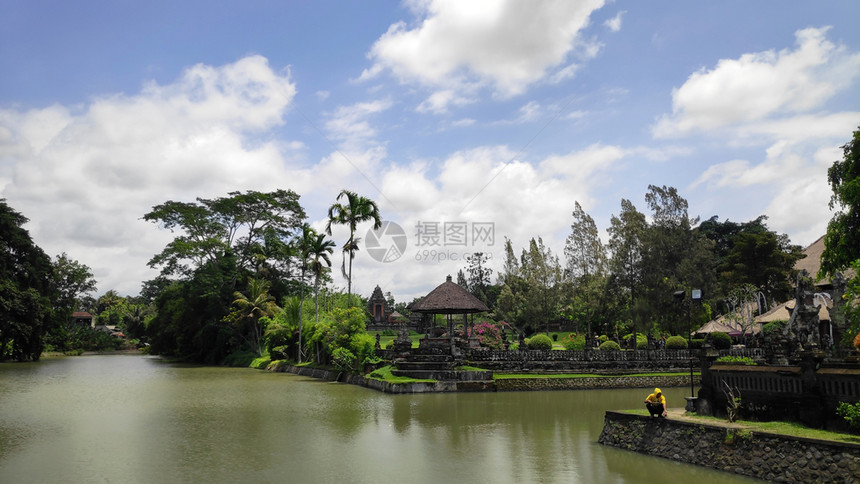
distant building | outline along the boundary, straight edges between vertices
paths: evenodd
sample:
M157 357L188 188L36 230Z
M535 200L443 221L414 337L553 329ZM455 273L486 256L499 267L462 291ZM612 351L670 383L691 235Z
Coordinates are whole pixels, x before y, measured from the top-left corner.
M82 312L73 312L71 319L72 324L78 326L93 327L93 316L89 313L84 311Z
M389 317L393 311L383 294L380 287L377 285L368 301L368 311L371 316L371 324L376 325L387 324L389 321Z

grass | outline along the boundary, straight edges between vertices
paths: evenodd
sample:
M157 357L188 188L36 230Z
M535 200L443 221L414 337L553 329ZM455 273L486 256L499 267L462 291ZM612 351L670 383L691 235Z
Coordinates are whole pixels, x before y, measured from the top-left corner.
M764 422L744 420L735 420L734 425L753 432L776 434L794 437L805 438L845 443L860 444L860 436L832 431L810 428L794 422L778 421ZM714 425L725 425L729 423L726 419L709 416L704 416L686 412L683 417L692 420ZM646 408L639 409L625 410L624 413L643 416L650 415Z
M380 343L381 347L386 348L390 342L396 339L397 335L382 335L383 331L368 331L367 333L374 337L378 334L380 334ZM424 333L417 333L413 331L410 331L409 336L412 341L412 347L416 349L419 345L419 340L424 337Z
M735 423L752 431L767 433L772 433L797 437L860 444L860 436L806 427L798 423L781 421L762 422L745 420L736 420ZM685 414L685 416L708 423L727 423L725 419L707 416L701 416L694 414Z
M689 372L678 372L674 373L640 373L620 375L581 374L576 373L566 374L520 374L498 373L494 374L494 379L523 379L546 378L561 378L565 379L576 378L609 378L632 377L668 376L689 376ZM697 377L700 373L697 372L693 374Z
M386 382L394 384L417 383L435 383L437 380L427 379L418 379L406 377L396 376L391 373L391 366L385 366L374 371L367 376L367 378Z

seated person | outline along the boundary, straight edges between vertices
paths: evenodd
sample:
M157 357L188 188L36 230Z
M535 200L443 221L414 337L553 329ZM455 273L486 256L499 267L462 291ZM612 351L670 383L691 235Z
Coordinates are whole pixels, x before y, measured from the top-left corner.
M667 417L666 404L666 399L659 388L655 388L653 393L649 395L644 401L651 417Z

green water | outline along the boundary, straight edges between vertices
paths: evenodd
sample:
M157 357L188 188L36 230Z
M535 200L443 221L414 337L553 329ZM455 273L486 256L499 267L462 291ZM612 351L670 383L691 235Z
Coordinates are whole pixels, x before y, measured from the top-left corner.
M648 391L640 390L611 390L409 395L388 395L352 385L325 382L283 373L170 364L153 357L114 355L43 359L40 363L0 364L0 483L56 482L143 483L199 482L380 483L400 482L431 483L585 482L589 483L658 482L662 484L678 482L713 483L752 482L727 474L598 445L604 410L637 407ZM689 388L665 389L671 406L682 406Z

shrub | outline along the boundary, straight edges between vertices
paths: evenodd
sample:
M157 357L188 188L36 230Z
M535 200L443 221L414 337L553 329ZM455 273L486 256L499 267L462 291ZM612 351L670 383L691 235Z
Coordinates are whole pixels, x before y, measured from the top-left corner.
M860 430L860 403L852 404L845 402L839 402L837 409L837 414L846 420L851 428L855 430Z
M266 369L271 362L271 358L267 356L262 356L264 357L255 358L249 366L256 369Z
M729 356L725 356L717 359L716 362L727 363L733 363L741 365L753 366L757 365L753 359L749 357Z
M547 335L543 334L538 334L530 338L525 342L529 350L552 350L552 341Z
M375 357L375 338L369 334L365 333L354 334L351 339L350 344L350 348L355 357L358 362L363 362L368 358Z
M604 342L600 345L598 349L601 351L619 351L621 350L620 346L616 342L609 340Z
M688 345L687 341L681 336L670 336L666 341L665 345L666 349L687 349Z
M713 345L717 349L728 349L732 346L732 341L731 337L727 334L723 332L714 332L710 334L710 339Z
M509 350L510 350L514 351L519 350L519 344L517 343L512 343L511 345L510 343Z
M598 343L601 344L606 342L609 341L609 337L608 336L604 334L605 335L600 335L598 339Z
M690 349L700 349L704 346L705 340L703 339L697 339L695 338L690 340Z
M778 337L783 330L788 321L782 320L778 320L762 325L762 334L764 338L773 338Z
M332 362L337 369L341 371L352 371L355 366L356 358L352 352L345 348L341 347L337 347L332 353Z
M566 336L562 341L562 345L564 346L566 350L584 350L586 343L584 335L579 335L572 333Z
M494 349L502 349L504 346L504 342L502 336L502 330L498 325L488 321L483 320L471 327L470 330L470 336L477 337L479 340L481 345Z
M640 333L636 333L636 349L647 349L647 335ZM632 333L622 337L626 347L630 348L630 342L633 337Z
M270 352L272 359L277 360L283 360L288 359L288 345L283 345L281 346L277 346L271 349Z

